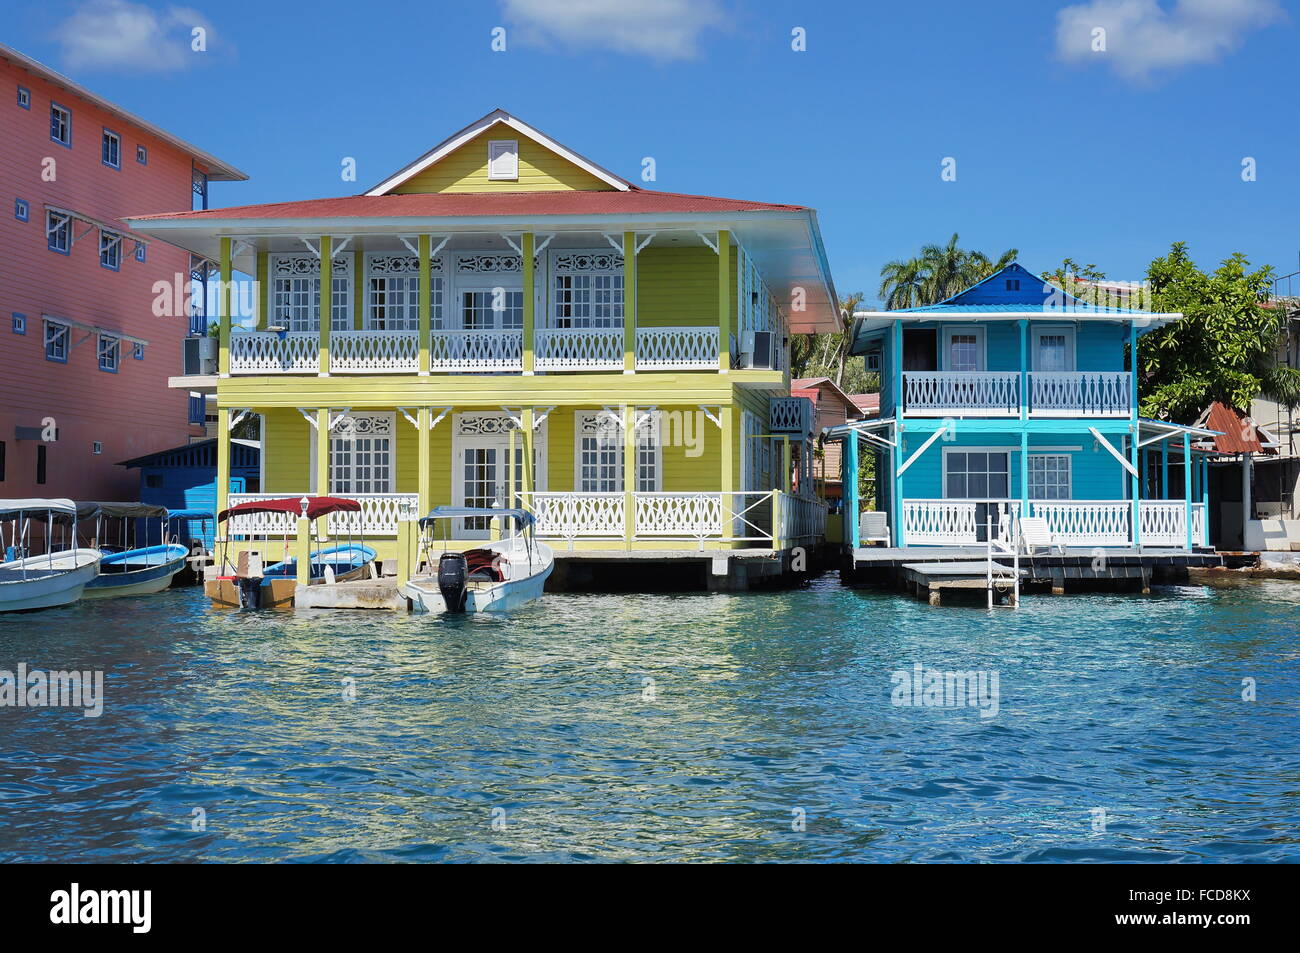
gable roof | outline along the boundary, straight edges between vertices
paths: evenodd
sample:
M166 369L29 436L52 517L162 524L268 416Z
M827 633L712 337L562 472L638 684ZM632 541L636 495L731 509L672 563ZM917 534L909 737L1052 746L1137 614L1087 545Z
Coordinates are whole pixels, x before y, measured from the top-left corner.
M1258 453L1276 453L1276 440L1247 415L1216 401L1203 412L1195 425L1217 432L1211 439L1214 451L1225 454Z
M816 406L822 387L828 388L832 393L843 405L848 416L852 417L860 413L860 409L849 395L829 377L818 377L814 378L798 378L791 381L792 396L809 396Z
M36 60L4 44L0 44L0 59L8 60L16 66L114 116L188 155L204 170L211 181L243 181L249 178L244 172L113 103Z
M386 178L364 194L368 196L386 195L483 133L498 125L502 125L531 140L606 183L619 192L636 189L631 183L566 147L504 110L498 108L455 133L414 161Z

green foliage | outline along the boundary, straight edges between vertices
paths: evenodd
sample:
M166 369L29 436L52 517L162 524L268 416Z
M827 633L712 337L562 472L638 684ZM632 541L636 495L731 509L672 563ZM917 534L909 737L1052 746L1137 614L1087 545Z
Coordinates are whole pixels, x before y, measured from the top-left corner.
M847 393L863 393L878 390L878 374L867 374L862 360L848 361L849 333L853 312L859 309L865 297L864 293L858 292L841 301L841 309L848 317L846 331L794 336L791 348L791 373L794 378L828 377Z
M919 257L888 262L881 270L882 280L877 293L887 311L936 303L956 294L1009 264L1018 256L1018 249L1008 249L994 261L981 252L961 249L958 245L959 235L954 233L946 245L928 244L923 246Z
M1185 243L1173 243L1169 254L1152 262L1148 270L1152 309L1159 312L1180 312L1185 318L1142 337L1139 349L1141 415L1191 423L1211 401L1219 401L1244 412L1258 395L1300 397L1300 381L1276 365L1276 350L1287 325L1284 309L1264 307L1271 290L1272 269L1268 266L1252 271L1248 260L1240 253L1233 254L1211 273L1202 272L1188 256Z

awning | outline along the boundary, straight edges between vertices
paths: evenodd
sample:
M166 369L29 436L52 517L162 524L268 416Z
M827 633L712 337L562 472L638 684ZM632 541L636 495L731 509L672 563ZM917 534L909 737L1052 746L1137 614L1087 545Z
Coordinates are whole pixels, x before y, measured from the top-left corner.
M11 518L22 513L29 513L33 515L51 513L61 516L72 517L77 515L77 506L72 500L61 498L50 499L32 498L24 499L0 499L0 518Z
M439 519L476 517L499 518L504 517L516 519L522 526L530 525L536 520L531 512L520 508L507 508L452 506L437 506L432 509L428 515L420 520L420 526L426 526Z
M86 519L96 516L102 516L110 518L164 518L169 513L165 507L135 502L83 502L77 502L77 514L79 519Z
M187 520L212 520L214 516L213 512L209 510L193 509L169 509L166 514L168 519Z
M337 512L357 512L362 509L359 501L344 498L324 496L294 497L248 501L222 511L218 515L218 521L224 521L234 515L261 513L285 513L313 520ZM305 498L307 502L305 512L302 503Z

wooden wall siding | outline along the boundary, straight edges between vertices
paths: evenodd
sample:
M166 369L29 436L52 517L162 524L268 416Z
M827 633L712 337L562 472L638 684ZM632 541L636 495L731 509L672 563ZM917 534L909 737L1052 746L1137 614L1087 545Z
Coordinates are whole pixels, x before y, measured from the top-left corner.
M1124 499L1129 475L1105 449L1094 450L1093 436L1084 429L1082 433L1032 434L1029 440L1029 453L1067 453L1071 458L1071 496L1079 500L1101 500ZM944 448L950 452L955 449L1010 448L1010 466L1011 498L1020 498L1020 469L1019 434L1012 431L961 435L959 430L958 438L950 442L936 441L903 476L903 499L937 499L946 497L942 485ZM905 460L922 444L929 434L904 435L901 458ZM1120 435L1106 434L1112 444L1122 451L1123 445ZM1052 448L1075 447L1080 449L1066 451Z
M566 190L612 190L611 186L540 145L506 127L495 127L475 138L395 189L396 193L464 192L520 192ZM506 181L487 179L488 140L516 139L519 149L518 179Z
M189 210L191 203L191 165L187 155L5 61L0 61L0 300L0 439L6 442L6 472L0 495L130 499L138 492L138 474L116 466L116 462L187 442L192 432L187 420L187 393L167 388L167 378L180 372L181 339L188 333L187 317L153 317L153 282L188 276L188 254L159 241L149 243L146 263L135 261L133 242L123 242L121 268L116 272L100 267L97 231L78 239L67 256L47 250L44 207L48 202L108 222L129 214ZM67 364L45 361L41 315L47 313L131 334L150 341L142 361L133 360L130 343L122 342L118 374L99 371L95 338L75 328ZM15 426L37 426L45 416L57 419L60 439L47 447L47 484L35 485L36 442L13 440ZM72 111L72 148L66 148L49 139L51 100ZM101 163L101 136L105 126L121 137L121 169L115 170ZM30 221L20 223L13 214L16 197L29 202ZM11 333L12 313L27 315L26 336ZM16 107L17 85L31 90L31 110ZM54 181L42 180L42 160L54 158ZM148 148L148 165L136 162L136 144ZM103 443L103 454L91 454L94 440ZM86 229L74 224L74 237Z
M644 327L681 326L718 326L718 267L717 254L697 240L693 244L676 247L647 247L637 258L638 278L637 324Z

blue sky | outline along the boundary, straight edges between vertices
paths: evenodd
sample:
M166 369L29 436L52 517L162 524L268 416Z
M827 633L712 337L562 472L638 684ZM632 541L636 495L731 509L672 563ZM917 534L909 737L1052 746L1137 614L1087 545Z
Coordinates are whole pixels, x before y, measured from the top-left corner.
M1276 0L1016 0L884 3L730 0L481 0L477 2L189 2L179 5L131 0L78 0L27 6L8 16L3 40L249 172L250 182L214 185L214 206L358 193L457 129L499 105L628 179L638 177L643 156L655 157L659 189L803 204L817 207L838 291L876 293L880 264L960 232L962 244L994 255L1016 246L1028 268L1042 271L1068 256L1100 266L1113 279L1135 279L1175 240L1185 240L1203 268L1238 250L1285 273L1298 270L1300 139L1294 112L1298 10ZM342 181L339 163L350 155L358 162L358 182ZM207 51L189 50L193 25L207 29ZM492 51L492 29L505 27L506 52ZM956 159L956 182L940 178L944 158ZM806 30L806 51L790 49L795 27ZM1094 52L1092 28L1106 29L1106 50ZM1255 159L1256 181L1242 181L1242 161Z

